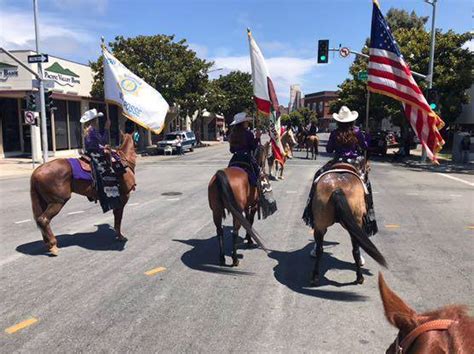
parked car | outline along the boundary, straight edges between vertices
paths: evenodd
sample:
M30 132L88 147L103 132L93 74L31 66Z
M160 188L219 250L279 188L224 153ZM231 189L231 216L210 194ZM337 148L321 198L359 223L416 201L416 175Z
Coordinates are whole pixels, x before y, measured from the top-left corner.
M165 134L163 140L159 141L157 145L158 151L163 152L171 148L172 152L177 152L178 136L182 137L181 138L181 144L183 152L188 151L193 151L196 145L196 138L194 132L190 131L176 131Z
M383 131L379 130L372 134L370 140L368 148L368 152L375 155L380 155L385 156L388 148L393 148L398 146L398 144L395 133L391 132Z

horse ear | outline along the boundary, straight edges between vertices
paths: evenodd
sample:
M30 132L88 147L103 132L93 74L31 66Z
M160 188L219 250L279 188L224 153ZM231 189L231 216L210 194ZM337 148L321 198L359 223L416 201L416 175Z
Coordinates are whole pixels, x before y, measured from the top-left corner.
M379 272L378 282L379 284L379 289L385 312L385 316L390 323L402 331L409 331L417 325L417 313L412 309L396 294L390 289L386 283L382 273Z

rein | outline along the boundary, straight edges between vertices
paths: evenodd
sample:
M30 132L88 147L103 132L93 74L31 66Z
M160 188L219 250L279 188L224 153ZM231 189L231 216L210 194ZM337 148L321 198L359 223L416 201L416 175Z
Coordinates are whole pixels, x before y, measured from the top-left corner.
M399 337L397 336L395 344L396 348L396 353L399 354L407 353L409 349L415 340L422 334L430 331L439 330L448 330L450 326L457 322L453 320L445 319L441 319L437 320L434 320L426 322L412 330L399 344Z

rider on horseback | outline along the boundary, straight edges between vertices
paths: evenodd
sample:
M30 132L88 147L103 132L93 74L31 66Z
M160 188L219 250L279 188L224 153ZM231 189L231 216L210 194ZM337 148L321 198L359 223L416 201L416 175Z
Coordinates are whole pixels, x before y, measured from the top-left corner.
M337 129L331 132L326 149L328 153L335 153L335 157L317 171L314 177L314 181L323 173L331 169L334 164L339 163L345 163L353 165L363 176L369 193L366 197L367 213L364 222L365 231L369 235L373 235L377 233L378 229L375 217L371 186L368 177L368 171L365 171L365 159L364 154L368 146L366 139L363 132L357 127L353 125L358 116L358 112L354 111L350 111L348 107L342 106L338 114L333 113L333 117L338 123ZM303 216L304 221L310 226L312 226L312 202L314 191L314 184L313 186Z
M252 119L251 117L247 117L245 112L242 112L235 115L232 123L230 124L233 128L229 139L230 147L230 151L233 155L229 163L229 167L235 166L243 168L249 175L249 181L252 186L256 187L258 178L261 172L258 164L255 158L254 153L258 146L258 142L260 138L260 132L256 138L249 129L249 123Z
M108 130L110 127L110 119L106 120L103 132L98 129L98 118L103 116L103 113L99 112L95 109L91 109L83 114L80 121L84 126L84 145L85 153L91 160L92 173L95 183L95 188L99 198L100 203L104 213L110 209L114 209L120 206L120 193L118 180L110 163L110 150L108 158L104 149L108 149L109 137Z

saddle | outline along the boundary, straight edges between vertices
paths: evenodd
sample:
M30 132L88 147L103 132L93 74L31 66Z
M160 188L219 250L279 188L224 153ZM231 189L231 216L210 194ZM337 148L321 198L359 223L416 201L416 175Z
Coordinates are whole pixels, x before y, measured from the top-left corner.
M361 182L363 186L365 194L369 194L369 191L365 182L365 173L350 163L339 162L334 164L333 164L330 169L324 172L320 175L318 176L314 182L315 183L317 183L321 178L327 174L332 173L350 173L356 176Z

